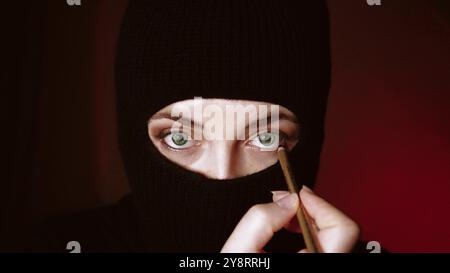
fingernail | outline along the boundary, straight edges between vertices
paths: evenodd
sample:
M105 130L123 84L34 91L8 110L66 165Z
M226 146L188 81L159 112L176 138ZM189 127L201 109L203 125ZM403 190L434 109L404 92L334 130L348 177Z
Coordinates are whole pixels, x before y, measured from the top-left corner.
M296 194L288 194L288 195L276 201L276 202L280 207L288 209L294 207L296 199Z
M273 196L273 198L281 199L282 198L290 194L289 193L288 191L271 191L271 192Z
M313 193L313 191L308 187L304 185L303 184L302 189L303 189L308 192Z

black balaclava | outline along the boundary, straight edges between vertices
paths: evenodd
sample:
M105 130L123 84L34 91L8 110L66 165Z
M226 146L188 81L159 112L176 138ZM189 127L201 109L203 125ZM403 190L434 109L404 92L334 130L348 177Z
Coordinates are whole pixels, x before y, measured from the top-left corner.
M296 1L234 0L222 1L200 0L131 0L124 17L119 43L116 63L117 83L117 99L120 147L132 194L142 225L143 236L149 251L219 251L239 220L252 205L272 201L270 190L286 189L279 163L258 173L230 180L215 180L187 170L171 162L159 153L149 139L147 132L147 124L150 117L162 108L175 102L196 97L211 98L242 99L268 102L284 106L296 114L301 125L300 141L290 154L291 163L297 175L298 182L313 186L317 173L323 137L324 118L330 82L329 23L326 2L321 0Z

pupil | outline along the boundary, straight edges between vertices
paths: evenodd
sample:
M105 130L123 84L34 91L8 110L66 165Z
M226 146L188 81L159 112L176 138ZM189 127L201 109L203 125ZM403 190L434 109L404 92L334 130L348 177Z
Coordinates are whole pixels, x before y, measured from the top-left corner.
M266 133L264 134L259 135L259 139L262 144L266 145L270 145L272 141L272 136L269 134Z
M181 146L185 144L186 144L187 140L184 136L185 135L179 134L173 134L172 139L173 142L177 145Z

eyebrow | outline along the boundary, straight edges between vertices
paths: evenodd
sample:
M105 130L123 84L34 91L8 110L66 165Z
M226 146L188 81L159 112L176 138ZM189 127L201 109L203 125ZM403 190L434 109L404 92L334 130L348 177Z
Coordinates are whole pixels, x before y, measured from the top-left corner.
M178 117L177 116L173 116L170 114L166 112L159 112L161 113L157 113L150 118L150 120L165 119L163 118L181 122L182 124L186 124L184 122L190 123L195 125L196 126L202 127L202 124L195 121L182 116ZM299 124L298 119L293 115L289 115L285 113L281 112L283 113L279 113L279 120L287 120L297 124ZM250 122L245 126L249 128L249 125L258 122L258 124L263 120L267 120L271 119L271 113L269 112L265 118L257 119ZM270 125L271 122L266 123Z
M161 112L163 113L157 113L153 116L152 116L150 120L165 119L169 119L175 121L181 122L183 124L189 123L196 126L202 127L202 124L199 123L194 121L194 120L181 116L177 117L178 116L173 116L170 114L166 112Z
M271 124L273 122L271 112L269 112L265 118L256 119L247 123L246 128L247 128L251 125L256 123L259 125L261 121L265 120L267 121L267 125ZM292 115L289 115L285 113L279 113L278 120L287 120L292 122L296 124L300 124L299 123L296 117Z

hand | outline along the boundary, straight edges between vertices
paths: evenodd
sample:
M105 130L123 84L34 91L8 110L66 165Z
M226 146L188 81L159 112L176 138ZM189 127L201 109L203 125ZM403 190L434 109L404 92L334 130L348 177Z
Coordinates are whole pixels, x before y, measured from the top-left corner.
M313 192L308 187L303 187L299 194L291 193L284 191L279 191L273 192L273 202L265 204L258 204L249 209L240 221L226 242L221 251L225 253L231 252L243 253L264 252L263 248L269 242L273 235L283 227L294 232L300 232L299 225L295 215L299 207L299 196L306 210L314 221L318 229L317 233L317 237L324 252L328 253L339 252L351 252L359 237L359 230L358 225L343 213ZM305 248L298 252L308 252Z

